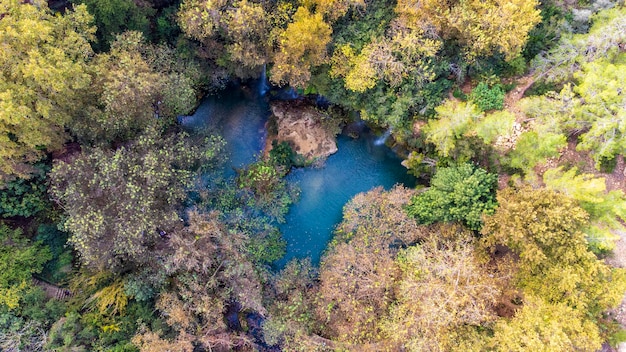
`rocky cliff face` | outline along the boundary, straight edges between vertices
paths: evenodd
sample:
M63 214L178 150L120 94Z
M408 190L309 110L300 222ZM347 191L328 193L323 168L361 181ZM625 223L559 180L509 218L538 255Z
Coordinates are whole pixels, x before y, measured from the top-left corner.
M324 159L337 151L337 147L335 139L335 134L328 125L323 123L324 120L328 120L330 118L311 106L299 101L278 101L271 103L271 108L273 115L270 119L271 123L275 124L274 128L269 128L265 152L266 154L271 150L273 141L289 143L294 151L302 155L309 161Z

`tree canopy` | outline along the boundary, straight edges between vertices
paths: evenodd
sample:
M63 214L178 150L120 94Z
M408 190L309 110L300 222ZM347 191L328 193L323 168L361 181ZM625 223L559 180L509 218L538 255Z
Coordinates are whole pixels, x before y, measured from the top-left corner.
M149 252L149 247L159 240L159 233L172 231L180 226L180 217L177 210L194 178L195 172L201 164L216 161L222 145L220 139L207 140L205 144L192 145L181 135L162 137L155 129L150 129L130 146L111 151L99 148L85 151L69 163L61 161L55 164L50 176L52 181L51 193L56 201L64 207L68 214L64 226L72 235L70 241L79 252L84 264L100 268L118 269L126 261L141 262Z
M462 165L438 169L431 182L430 188L414 197L408 207L408 213L416 218L418 222L425 224L431 224L435 222L462 222L471 229L478 230L482 227L482 216L492 214L496 206L494 191L497 179L496 175L487 173L484 169L478 168L470 164L462 164Z
M14 0L3 0L0 4L0 40L3 44L0 57L0 180L4 181L15 176L24 177L32 171L31 164L44 156L45 152L60 149L68 138L65 128L86 103L83 98L91 83L90 69L88 63L92 52L89 42L95 30L91 25L92 19L85 6L79 6L62 16L53 14L44 2L33 3Z

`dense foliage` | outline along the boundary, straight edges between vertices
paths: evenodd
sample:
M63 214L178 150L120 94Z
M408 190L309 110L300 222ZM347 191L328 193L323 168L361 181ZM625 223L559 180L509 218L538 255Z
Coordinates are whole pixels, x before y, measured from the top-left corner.
M462 222L470 229L479 230L482 224L482 216L492 214L496 206L494 192L497 176L470 164L463 164L458 166L438 169L431 181L430 188L414 197L409 205L407 210L410 215L416 218L419 223L430 224L437 222Z
M217 158L221 144L220 139L208 140L203 144L192 145L180 135L163 138L156 131L150 130L128 147L122 147L113 152L97 148L83 153L70 163L60 162L55 165L51 173L51 193L66 210L68 217L63 226L68 231L74 235L69 240L78 251L84 264L118 271L120 266L127 260L141 262L162 231L167 232L174 230L181 223L177 208L186 195L187 189L192 185L194 172L200 165L208 165Z
M31 163L40 159L48 151L60 149L68 137L64 128L77 114L85 103L83 99L85 92L90 86L88 59L92 52L88 40L92 38L94 30L90 23L92 17L84 6L80 6L63 16L56 16L47 7L45 1L39 6L29 5L23 6L19 0L3 0L0 4L0 40L3 44L0 62L0 181L15 176L27 176L32 169Z
M546 351L593 351L626 340L625 326L610 313L623 299L626 287L623 253L614 250L625 234L624 158L626 141L626 9L623 1L481 0L305 0L69 0L0 0L0 351ZM318 267L307 258L280 263L288 246L278 228L299 192L286 178L293 167L310 167L288 142L274 142L272 151L233 172L224 169L225 141L215 130L185 131L187 117L203 97L227 86L236 85L256 99L280 99L289 91L298 96L292 107L313 105L342 121L357 120L386 135L420 185L413 190L398 184L389 190L379 187L356 195L347 203Z

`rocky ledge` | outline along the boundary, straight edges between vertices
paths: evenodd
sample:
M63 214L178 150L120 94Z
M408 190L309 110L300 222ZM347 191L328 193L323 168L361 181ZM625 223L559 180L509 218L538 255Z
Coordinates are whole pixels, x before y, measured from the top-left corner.
M268 123L268 134L265 149L265 156L271 150L273 141L289 143L293 150L299 154L305 157L307 161L313 161L322 160L333 154L337 151L337 147L333 128L323 121L330 121L330 118L310 105L302 101L276 101L271 103L271 107L272 115Z

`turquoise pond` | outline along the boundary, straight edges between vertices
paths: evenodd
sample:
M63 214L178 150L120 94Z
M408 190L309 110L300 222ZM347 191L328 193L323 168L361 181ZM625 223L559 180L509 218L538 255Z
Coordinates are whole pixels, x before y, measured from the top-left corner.
M286 178L288 182L297 184L301 190L299 202L292 205L286 217L286 223L278 225L287 243L287 254L278 264L280 268L290 259L310 256L314 264L318 264L324 249L331 238L334 228L341 220L343 206L356 194L367 191L378 185L388 189L398 182L410 187L415 186L415 179L407 173L400 160L391 149L384 145L383 138L375 136L366 127L361 126L360 138L354 139L344 135L337 136L338 152L328 158L323 167L293 169ZM267 99L255 93L256 89L250 89L237 87L228 89L219 95L205 98L194 114L183 118L182 123L191 129L210 128L218 129L227 142L226 150L229 156L226 174L234 176L234 168L239 168L256 160L263 146L266 133L264 125L270 113Z

